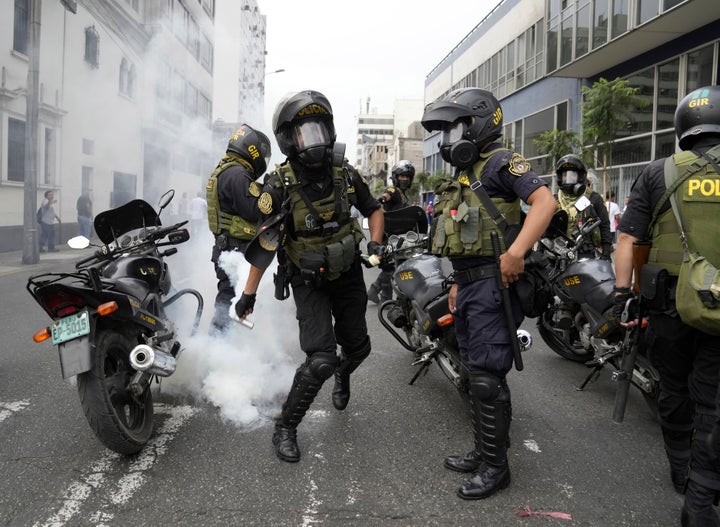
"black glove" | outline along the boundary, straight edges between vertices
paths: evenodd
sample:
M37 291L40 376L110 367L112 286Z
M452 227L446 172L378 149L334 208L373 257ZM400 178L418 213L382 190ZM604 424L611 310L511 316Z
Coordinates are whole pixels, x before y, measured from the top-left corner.
M367 245L367 250L369 255L374 254L382 258L385 252L385 247L379 243L375 241L370 241Z
M239 318L243 318L249 310L251 313L256 300L256 294L250 294L250 295L243 293L240 298L235 305L235 311Z
M614 301L612 311L613 316L620 322L622 314L625 309L625 306L628 300L634 297L632 291L627 287L623 287L619 288L617 286L614 290Z
M387 200L383 194L382 196L378 197L377 200L379 203L384 204L388 201Z
M611 261L612 247L612 245L603 245L602 248L601 259L609 261Z

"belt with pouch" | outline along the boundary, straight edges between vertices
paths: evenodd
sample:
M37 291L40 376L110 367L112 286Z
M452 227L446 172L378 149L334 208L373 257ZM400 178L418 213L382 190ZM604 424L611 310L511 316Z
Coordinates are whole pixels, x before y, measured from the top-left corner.
M474 267L460 271L453 272L452 277L455 283L461 285L497 276L496 275L496 266L492 264Z

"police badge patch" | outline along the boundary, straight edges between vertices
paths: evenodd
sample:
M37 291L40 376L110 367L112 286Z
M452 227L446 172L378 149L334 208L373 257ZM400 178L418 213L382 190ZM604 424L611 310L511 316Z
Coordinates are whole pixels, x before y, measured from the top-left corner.
M508 169L510 173L516 176L520 176L528 172L531 168L530 163L521 155L514 152L509 162L509 167Z
M267 192L263 192L258 199L258 207L261 213L267 215L272 213L273 209L272 203L272 199L271 195Z
M260 196L261 188L263 188L261 186L258 182L254 181L249 184L248 191L251 196L256 197Z

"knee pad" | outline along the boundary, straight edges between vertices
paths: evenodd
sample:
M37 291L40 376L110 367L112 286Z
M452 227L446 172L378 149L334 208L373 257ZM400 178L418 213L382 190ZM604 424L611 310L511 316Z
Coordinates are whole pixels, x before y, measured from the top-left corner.
M348 349L344 347L342 349L343 355L345 359L352 361L360 362L366 358L370 354L371 350L371 344L369 336L366 336L365 340L361 346L355 349Z
M332 376L339 363L339 359L335 353L325 352L317 352L309 356L306 362L307 369L312 376L319 380L325 380Z
M504 379L488 372L470 373L470 386L472 391L479 399L496 401L509 400L509 389L507 389Z

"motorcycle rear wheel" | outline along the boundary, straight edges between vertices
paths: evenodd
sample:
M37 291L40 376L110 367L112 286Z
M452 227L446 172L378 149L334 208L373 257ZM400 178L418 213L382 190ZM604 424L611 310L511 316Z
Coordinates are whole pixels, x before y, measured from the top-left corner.
M132 397L127 388L129 381L135 372L129 362L129 355L134 345L131 339L122 334L112 330L99 330L97 337L93 365L90 371L78 375L78 390L82 408L90 426L100 441L108 448L120 454L129 455L139 452L150 438L153 428L153 408L152 395L149 388L137 399Z
M552 316L552 310L547 310L537 318L537 327L543 341L556 353L564 358L572 361L585 363L593 358L593 352L586 350L582 347L577 347L572 344L567 342L555 331L551 328L547 318ZM573 340L579 337L576 330L572 330Z

